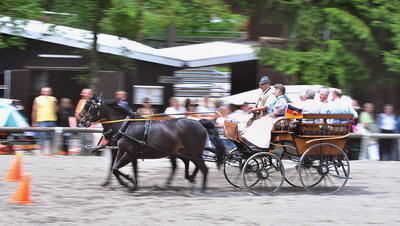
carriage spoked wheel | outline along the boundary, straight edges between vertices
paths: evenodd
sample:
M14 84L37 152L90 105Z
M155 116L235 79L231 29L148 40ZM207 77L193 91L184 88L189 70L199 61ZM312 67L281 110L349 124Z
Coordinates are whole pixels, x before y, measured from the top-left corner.
M309 192L322 195L328 195L336 193L342 189L348 181L350 172L350 167L348 158L345 152L339 147L333 144L327 143L321 143L312 146L306 150L300 159L299 164L299 168L298 170L300 179L303 186Z
M275 155L271 153L265 152L261 152L253 155L246 161L243 167L242 172L243 183L246 188L250 191L255 194L262 195L271 195L277 193L282 186L285 176L285 172L284 167L280 159Z
M296 154L298 153L294 154L292 152L284 151L281 156L281 160L283 163L285 167L285 180L290 186L295 187L303 187L302 183L301 183L298 171L298 165L300 157ZM295 153L295 147L289 147L294 150L294 153Z
M244 162L247 160L243 158L243 154L238 148L234 148L228 152L225 157L223 172L226 179L231 185L237 188L240 188L242 184L242 179L241 175Z

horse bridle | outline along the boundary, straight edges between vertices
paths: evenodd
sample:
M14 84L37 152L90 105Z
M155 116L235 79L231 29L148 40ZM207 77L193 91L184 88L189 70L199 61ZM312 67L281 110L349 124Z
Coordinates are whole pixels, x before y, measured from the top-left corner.
M100 102L95 102L95 100L93 99L91 99L84 105L90 104L89 105L88 109L83 112L82 112L79 114L81 123L82 124L86 127L90 126L91 124L102 120L102 111L103 109L101 100L98 101ZM85 109L87 107L86 106L83 108ZM90 112L94 112L95 113L90 113Z

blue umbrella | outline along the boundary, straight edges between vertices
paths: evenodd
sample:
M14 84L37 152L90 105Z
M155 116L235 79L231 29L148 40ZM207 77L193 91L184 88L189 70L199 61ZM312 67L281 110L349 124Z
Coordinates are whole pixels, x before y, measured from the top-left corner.
M0 104L0 127L29 127L29 125L25 119L18 111L16 108L10 105L6 104Z

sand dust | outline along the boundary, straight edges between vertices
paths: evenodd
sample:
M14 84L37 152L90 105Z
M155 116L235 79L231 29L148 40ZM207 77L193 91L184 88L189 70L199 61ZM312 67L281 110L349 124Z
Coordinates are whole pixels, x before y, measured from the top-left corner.
M195 186L183 179L183 167L180 163L172 188L162 189L170 172L170 164L168 159L139 161L139 177L140 189L134 193L128 193L121 188L114 179L110 189L99 186L105 178L107 161L105 157L59 156L33 156L25 155L24 160L24 171L32 174L32 198L35 204L27 205L10 204L9 201L17 186L16 182L0 181L0 225L337 225L341 224L356 225L376 224L381 225L400 225L400 162L351 161L351 178L344 189L336 195L328 196L321 196L309 194L301 188L292 188L286 182L277 196L255 196L243 191L235 189L226 182L222 172L218 172L214 164L209 164L210 170L207 193L200 193L200 176ZM5 173L14 161L15 156L0 156L0 178L4 178ZM123 170L130 173L130 166Z

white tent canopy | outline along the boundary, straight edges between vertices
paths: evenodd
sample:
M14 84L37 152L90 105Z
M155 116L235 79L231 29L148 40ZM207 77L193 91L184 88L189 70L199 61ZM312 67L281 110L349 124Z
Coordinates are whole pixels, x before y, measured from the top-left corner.
M175 47L160 49L156 49L128 39L112 35L104 34L98 34L98 48L99 52L107 53L150 62L177 67L196 67L223 64L257 59L252 43L248 43L244 44L228 42L213 42ZM92 32L85 30L79 29L32 20L14 20L9 17L0 17L0 33L44 41L82 49L90 49L93 37ZM14 24L19 24L18 29L15 28Z

